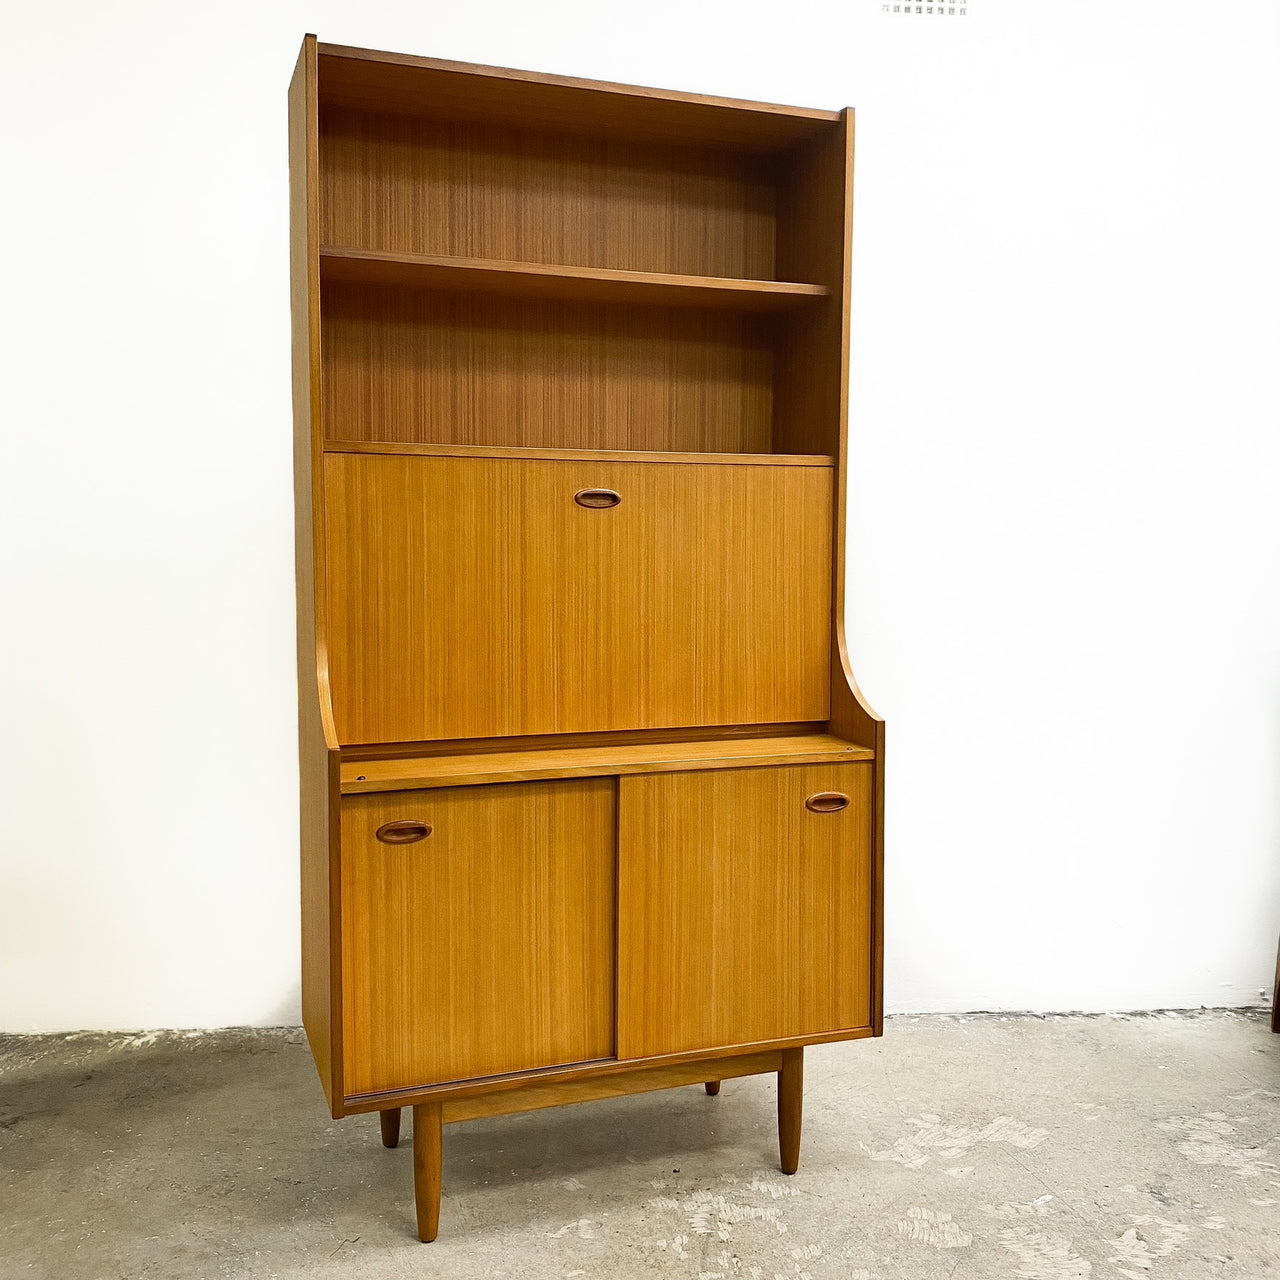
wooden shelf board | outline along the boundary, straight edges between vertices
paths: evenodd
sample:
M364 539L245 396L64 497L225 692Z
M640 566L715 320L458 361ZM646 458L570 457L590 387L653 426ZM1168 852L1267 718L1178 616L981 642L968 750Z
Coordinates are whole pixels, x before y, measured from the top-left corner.
M531 459L549 461L673 463L719 465L833 467L835 461L828 455L673 452L654 451L557 449L515 446L445 445L365 441L338 441L325 442L324 451L334 453L381 454L434 457Z
M667 141L684 145L717 144L739 149L780 152L827 131L841 119L837 112L679 92L319 43L319 97L322 107L331 104L465 120L498 121L528 128Z
M712 1061L710 1074L706 1062L696 1062L583 1079L555 1080L531 1083L526 1088L444 1100L444 1124L496 1115L550 1108L591 1100L702 1083L707 1078L723 1080L780 1070L782 1051L775 1050Z
M678 307L698 307L760 312L791 310L830 295L827 287L806 283L633 271L323 246L320 251L322 282L388 285L489 293L549 299Z
M874 751L824 733L783 737L717 739L687 742L650 742L602 746L521 750L489 753L344 762L341 766L341 792L348 794L560 778L603 776L774 765L866 761L874 759Z

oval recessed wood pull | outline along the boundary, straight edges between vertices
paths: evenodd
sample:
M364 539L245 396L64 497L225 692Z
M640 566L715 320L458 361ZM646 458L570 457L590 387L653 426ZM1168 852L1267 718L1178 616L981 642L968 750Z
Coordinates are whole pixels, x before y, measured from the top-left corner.
M379 827L375 833L378 840L388 844L405 844L419 841L431 835L432 827L424 822L412 820L402 820L386 823Z
M617 491L606 488L585 488L577 492L574 496L574 501L582 507L596 509L603 509L615 507L621 502L621 496Z
M846 794L832 791L817 793L809 797L805 802L806 808L815 813L834 813L839 812L847 808L850 802L849 798Z

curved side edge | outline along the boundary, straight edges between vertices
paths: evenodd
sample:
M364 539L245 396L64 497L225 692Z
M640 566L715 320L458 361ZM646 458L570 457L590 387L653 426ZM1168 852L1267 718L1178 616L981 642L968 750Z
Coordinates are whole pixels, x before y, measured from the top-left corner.
M847 564L846 554L849 476L848 424L850 367L854 149L855 145L855 118L852 108L842 112L842 149L840 158L842 219L839 279L827 281L838 292L840 307L839 392L834 507L832 654L831 687L831 732L864 746L877 748L883 738L883 721L869 705L854 679L848 654L845 618Z
M843 582L839 582L835 591L837 617L834 632L830 731L837 736L878 751L883 739L884 721L870 705L861 691L852 673L847 647L843 618L844 602ZM843 546L840 557L843 569ZM843 529L839 538L843 544Z
M873 1036L883 1035L883 1003L884 935L883 920L885 757L885 723L867 703L851 673L845 642L843 622L843 591L837 591L838 616L833 657L831 733L874 749L873 805L871 817L871 939L872 943L870 1009L870 1019Z

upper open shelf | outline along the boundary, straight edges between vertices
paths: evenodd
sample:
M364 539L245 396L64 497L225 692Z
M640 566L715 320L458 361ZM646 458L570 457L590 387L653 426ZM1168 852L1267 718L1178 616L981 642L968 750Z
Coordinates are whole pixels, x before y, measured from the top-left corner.
M665 142L612 141L537 127L536 116L505 125L326 106L319 116L321 243L375 253L559 266L622 272L734 278L748 281L809 280L830 286L831 280L791 266L798 238L789 231L790 169L776 156L693 147L680 138Z
M761 312L787 311L828 296L830 291L822 285L778 281L607 269L326 246L320 250L322 282L358 283L483 292L534 298L679 307L686 306Z
M448 119L522 125L627 138L650 139L774 152L805 142L839 120L837 112L723 98L361 49L322 43L318 47L321 104L431 115Z
M646 90L321 46L318 91L318 215L323 433L328 442L622 451L657 454L836 456L841 424L849 115Z

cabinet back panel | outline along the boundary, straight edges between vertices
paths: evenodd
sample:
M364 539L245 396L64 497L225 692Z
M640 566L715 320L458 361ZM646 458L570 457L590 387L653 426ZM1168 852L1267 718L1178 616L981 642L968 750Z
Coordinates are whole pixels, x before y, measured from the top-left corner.
M326 288L323 317L325 424L329 440L709 452L771 452L773 332L769 319L730 312L520 300L411 289L345 285Z
M592 462L327 454L325 464L330 670L339 738L347 744L821 720L828 716L832 471L827 467ZM622 502L607 511L578 506L574 494L588 488L614 488Z
M457 123L328 107L321 115L322 238L325 243L354 248L696 275L774 278L775 166L769 158L713 149L566 136L495 125Z
M342 899L346 1093L354 1095L612 1056L614 1003L615 785L611 778L354 796L342 801ZM412 844L386 844L375 838L379 827L398 820L429 823L432 834Z

